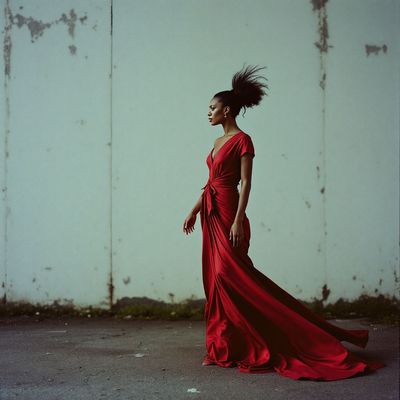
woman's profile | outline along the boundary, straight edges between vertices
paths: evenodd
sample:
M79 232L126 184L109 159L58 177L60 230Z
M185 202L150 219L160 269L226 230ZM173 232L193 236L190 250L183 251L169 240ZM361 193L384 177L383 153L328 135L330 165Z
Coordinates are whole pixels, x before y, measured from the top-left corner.
M350 330L337 327L317 315L268 278L257 269L248 255L250 236L250 224L245 212L251 188L252 163L255 152L251 137L237 126L236 118L240 111L258 105L268 89L265 78L257 74L265 67L247 66L233 76L231 89L216 93L209 103L208 118L212 126L222 125L224 134L215 140L214 146L205 159L209 170L209 177L202 193L183 223L183 233L190 234L193 230L199 212L202 230L202 265L203 283L206 299L204 314L206 322L206 353L202 365L217 365L223 367L236 367L243 372L257 373L276 372L291 379L337 380L370 372L386 365L378 361L366 361L347 350L340 342L345 340L364 349L368 341L369 330Z

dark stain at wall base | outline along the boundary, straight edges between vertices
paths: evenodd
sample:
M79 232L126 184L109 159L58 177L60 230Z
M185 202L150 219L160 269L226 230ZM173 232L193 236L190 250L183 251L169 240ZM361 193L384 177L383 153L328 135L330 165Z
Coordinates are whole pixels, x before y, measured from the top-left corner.
M371 53L377 55L378 55L381 50L386 54L388 49L387 45L383 44L382 46L372 45L366 44L365 47L366 54L368 57Z
M326 284L324 284L324 286L322 288L322 301L326 301L328 298L330 293L330 289L328 288Z
M58 300L49 305L35 304L24 302L10 302L0 305L0 318L16 316L31 316L39 320L55 317L82 317L86 318L99 317L112 317L124 319L173 320L204 320L204 313L205 299L199 299L191 298L178 303L169 303L144 297L125 297L120 299L109 309L99 308L90 306L83 308L75 307L72 301L68 301L66 305L61 305ZM367 318L372 322L394 325L399 325L400 300L393 297L381 295L376 296L362 295L354 300L339 299L335 303L324 305L322 299L316 299L310 302L298 300L303 304L319 315L327 319L336 318Z
M111 308L113 304L114 300L114 289L115 287L113 283L113 275L111 271L110 271L109 275L108 290L108 297L109 307Z

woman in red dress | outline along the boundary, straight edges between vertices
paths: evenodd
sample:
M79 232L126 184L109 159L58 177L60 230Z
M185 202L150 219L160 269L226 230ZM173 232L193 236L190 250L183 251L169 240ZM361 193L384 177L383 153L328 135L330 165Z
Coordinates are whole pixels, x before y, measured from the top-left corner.
M183 230L187 235L193 231L197 215L200 211L202 234L202 262L203 284L205 292L206 346L207 354L204 358L203 365L217 365L223 367L238 367L241 372L258 373L275 372L293 379L336 380L367 373L384 366L381 362L364 360L347 350L340 342L346 341L365 349L368 339L369 330L349 330L338 327L318 316L256 269L248 255L250 236L250 224L245 212L251 186L252 162L255 152L251 137L237 126L236 117L241 110L259 104L268 86L257 73L263 68L248 66L233 76L232 89L217 93L210 102L208 115L211 125L222 125L225 135L216 139L213 148L207 156L206 161L209 171L209 178L200 197L184 222ZM240 193L237 187L240 181Z

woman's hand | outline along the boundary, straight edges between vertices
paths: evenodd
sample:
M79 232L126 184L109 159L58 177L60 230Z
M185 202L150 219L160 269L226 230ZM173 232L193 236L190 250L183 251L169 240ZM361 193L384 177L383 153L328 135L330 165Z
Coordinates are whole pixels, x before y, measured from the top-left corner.
M232 242L233 247L238 247L244 237L244 233L243 224L235 221L232 225L230 231L229 238Z
M183 224L183 232L187 234L185 235L192 233L194 229L194 227L196 220L196 213L191 212L186 218Z

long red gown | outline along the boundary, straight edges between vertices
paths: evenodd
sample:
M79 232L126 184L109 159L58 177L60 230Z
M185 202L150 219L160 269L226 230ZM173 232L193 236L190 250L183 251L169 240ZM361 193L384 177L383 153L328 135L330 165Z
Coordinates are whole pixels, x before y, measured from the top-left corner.
M250 136L241 130L225 142L213 157L213 149L208 155L206 161L209 171L209 178L203 192L200 215L202 231L202 264L203 282L206 298L205 310L206 330L206 348L207 354L204 361L224 367L238 367L241 372L257 373L276 372L291 379L335 380L347 378L359 374L368 373L384 366L381 362L364 360L352 353L339 342L346 341L365 349L368 339L369 330L347 330L336 326L319 317L255 268L248 254L250 235L250 224L246 215L243 219L245 237L238 247L233 247L228 237L237 209L239 197L238 185L240 181L240 159L243 154L248 153L255 157L254 147Z

